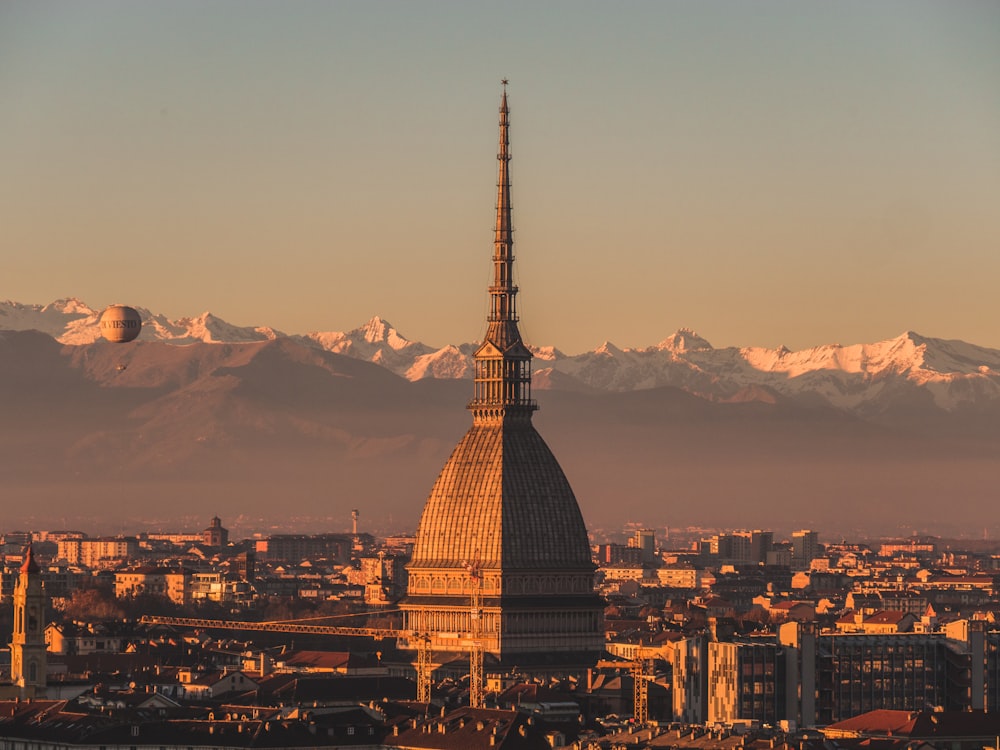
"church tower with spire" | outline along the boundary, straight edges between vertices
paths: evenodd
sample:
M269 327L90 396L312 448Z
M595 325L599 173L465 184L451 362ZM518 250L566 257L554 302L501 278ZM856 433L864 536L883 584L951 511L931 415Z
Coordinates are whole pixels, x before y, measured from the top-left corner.
M45 697L47 672L47 649L44 632L45 624L46 595L42 583L40 570L34 558L32 547L28 545L14 592L14 623L11 644L11 676L13 684L19 688L23 697Z
M492 281L488 289L490 301L485 339L475 353L474 392L468 407L472 414L472 426L458 444L434 483L420 520L409 570L408 594L401 604L407 629L430 635L432 650L468 651L473 641L502 668L517 666L524 671L566 671L592 665L603 651L603 601L594 592L594 570L587 531L573 491L553 454L530 421L537 406L531 395L531 355L519 332L513 268L514 263L510 171L509 112L505 80L499 115L498 181Z

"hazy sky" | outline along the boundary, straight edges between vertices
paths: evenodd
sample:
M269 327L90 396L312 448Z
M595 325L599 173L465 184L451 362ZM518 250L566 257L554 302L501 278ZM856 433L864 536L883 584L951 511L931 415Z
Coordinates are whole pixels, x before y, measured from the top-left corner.
M908 330L1000 346L1000 1L803 2L505 2L52 2L5 0L0 6L0 297L32 304L75 295L97 308L118 300L177 317L209 310L237 325L272 325L290 333L353 328L379 313L409 337L437 346L474 340L484 332L495 196L497 113L501 77L510 78L515 223L523 332L530 344L555 344L572 354L610 340L622 347L654 344L680 326L692 327L716 345L804 346L879 340Z

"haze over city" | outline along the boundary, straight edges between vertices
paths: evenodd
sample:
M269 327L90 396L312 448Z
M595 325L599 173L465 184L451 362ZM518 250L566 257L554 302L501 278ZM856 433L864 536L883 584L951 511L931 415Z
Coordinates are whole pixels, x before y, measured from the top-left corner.
M136 519L197 518L204 510L271 521L279 496L307 528L317 519L343 526L357 504L394 529L412 529L434 477L467 423L471 348L486 331L496 193L497 103L501 79L509 79L518 313L525 343L559 348L535 359L539 417L591 523L807 526L839 522L980 534L1000 525L991 505L999 432L997 302L1000 172L1000 8L993 4L728 2L479 6L419 3L6 3L0 10L0 157L10 178L0 185L5 265L0 326L21 332L3 339L3 476L24 523L95 516L123 524L120 507L137 508ZM227 341L232 348L147 346L155 328L122 353L83 341L67 328L81 303L39 306L75 297L96 309L118 301L176 320L177 342ZM257 326L313 336L253 344ZM895 504L905 497L919 520L899 519ZM621 347L659 347L642 355L599 346L608 339ZM28 333L39 328L69 347Z
M576 353L610 340L621 346L647 346L682 326L693 327L715 345L805 346L883 340L907 330L1000 347L997 320L1000 166L1000 9L993 3L884 2L802 3L465 4L13 2L0 7L0 154L7 177L0 186L5 268L0 296L30 304L76 295L95 307L122 301L179 318L209 310L238 326L270 325L289 333L351 329L378 313L421 341L440 346L481 337L493 216L496 97L500 77L510 78L518 268L525 339Z

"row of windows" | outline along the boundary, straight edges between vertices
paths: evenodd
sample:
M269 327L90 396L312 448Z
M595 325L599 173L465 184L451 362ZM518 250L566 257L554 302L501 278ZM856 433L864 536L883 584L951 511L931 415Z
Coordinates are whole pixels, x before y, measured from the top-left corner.
M479 632L485 634L495 633L501 626L503 632L509 634L531 634L543 632L578 633L590 633L599 629L601 624L601 614L595 611L583 611L579 612L557 612L503 613L502 626L498 624L497 612L482 612L478 626ZM472 631L471 611L429 611L411 611L407 613L407 628L416 631L467 633Z
M498 593L498 585L502 585L504 594L548 594L571 593L589 593L592 588L592 576L518 576L499 579L487 575L481 580L480 590L483 595L492 595ZM423 594L432 593L465 596L471 596L471 582L466 572L448 577L437 576L430 578L426 576L415 576L411 579L410 592Z

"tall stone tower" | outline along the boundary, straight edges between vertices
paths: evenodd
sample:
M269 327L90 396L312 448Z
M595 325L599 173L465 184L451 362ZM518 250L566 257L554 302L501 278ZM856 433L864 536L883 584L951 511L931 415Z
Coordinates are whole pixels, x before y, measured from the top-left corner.
M593 589L594 570L586 528L572 489L553 454L531 423L537 405L531 396L531 353L522 341L518 327L511 213L509 115L505 80L500 107L497 209L487 333L475 356L474 394L469 406L474 423L455 448L431 490L419 524L409 572L408 594L401 604L407 629L429 634L434 650L470 650L470 637L504 666L554 671L591 665L603 651L603 602Z
M14 592L14 624L11 645L11 681L20 688L24 697L45 697L47 669L47 649L44 635L46 595L42 584L40 570L34 558L32 547L28 545Z

